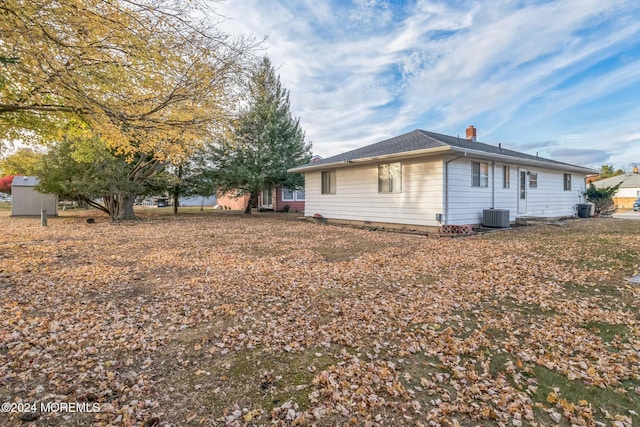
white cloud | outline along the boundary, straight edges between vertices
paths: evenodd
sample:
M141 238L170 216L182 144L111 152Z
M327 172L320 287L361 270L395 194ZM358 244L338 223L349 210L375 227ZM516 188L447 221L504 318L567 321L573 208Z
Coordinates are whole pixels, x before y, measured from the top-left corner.
M319 0L262 2L255 0L224 2L224 14L232 19L224 24L226 30L270 36L264 48L279 71L283 83L291 92L292 105L317 153L328 156L418 127L453 134L460 133L473 120L481 121L481 140L508 133L511 123L543 126L547 118L574 112L574 108L640 81L637 55L630 54L627 63L610 70L599 70L598 74L578 78L575 84L566 83L599 62L631 48L640 49L640 3L627 0L568 0L547 2L503 0L481 2L471 1L453 2L421 0L403 5L379 0L354 0L353 4ZM557 140L564 148L579 149L572 140L536 129L542 140ZM517 141L520 136L513 127L508 140ZM524 107L528 108L526 118L520 115ZM601 124L589 123L594 128Z

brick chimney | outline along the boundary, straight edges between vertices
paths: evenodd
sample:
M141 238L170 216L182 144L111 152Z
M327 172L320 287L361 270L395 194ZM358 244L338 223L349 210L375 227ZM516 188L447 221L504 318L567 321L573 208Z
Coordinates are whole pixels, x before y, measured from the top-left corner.
M470 141L476 142L477 132L476 134L477 129L474 126L470 125L466 130L466 139Z

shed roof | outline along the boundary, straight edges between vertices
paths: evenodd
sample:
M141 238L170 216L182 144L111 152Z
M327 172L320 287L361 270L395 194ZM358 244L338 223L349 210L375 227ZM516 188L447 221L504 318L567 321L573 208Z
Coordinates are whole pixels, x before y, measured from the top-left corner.
M317 169L321 166L333 165L369 159L381 159L393 157L409 156L413 154L425 154L449 151L460 153L467 153L528 164L533 164L558 169L572 170L587 173L594 173L593 169L561 162L511 150L502 147L423 130L417 129L410 132L366 146L291 169L295 172L303 172Z
M34 187L38 184L39 180L37 177L33 176L15 176L12 182L12 187Z

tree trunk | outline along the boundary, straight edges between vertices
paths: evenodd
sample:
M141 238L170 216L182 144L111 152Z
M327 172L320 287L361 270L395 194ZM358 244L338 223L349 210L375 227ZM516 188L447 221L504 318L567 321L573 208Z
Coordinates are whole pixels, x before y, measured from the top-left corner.
M133 208L135 199L135 194L127 193L118 193L104 196L104 202L109 212L112 221L125 220L131 220L136 219Z
M250 197L247 203L244 214L251 215L252 211L252 206L255 200L257 200L258 196L258 193L256 192L251 192L250 195Z
M182 189L180 185L181 180L182 176L182 165L178 166L178 173L177 175L179 179L179 183L175 185L174 189L173 198L173 213L176 214L178 213L179 201Z

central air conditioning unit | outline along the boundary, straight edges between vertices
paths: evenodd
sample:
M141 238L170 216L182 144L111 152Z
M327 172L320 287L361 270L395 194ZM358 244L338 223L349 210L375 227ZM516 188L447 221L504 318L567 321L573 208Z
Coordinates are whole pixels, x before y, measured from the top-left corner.
M503 228L507 228L510 226L509 215L510 217L509 210L499 209L483 209L483 218L482 225L485 227Z

